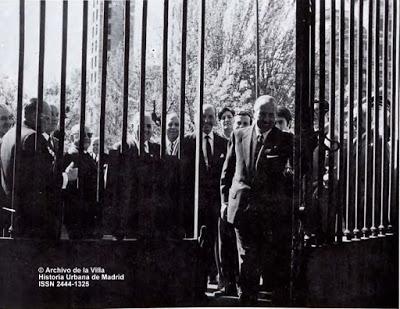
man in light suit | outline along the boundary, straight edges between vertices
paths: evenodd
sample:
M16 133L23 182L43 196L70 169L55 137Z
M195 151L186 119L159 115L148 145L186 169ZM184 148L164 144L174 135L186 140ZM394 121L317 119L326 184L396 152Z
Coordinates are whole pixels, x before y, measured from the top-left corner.
M20 175L16 197L19 202L16 206L14 225L14 236L19 237L47 239L58 239L60 235L60 213L61 205L59 197L60 189L66 187L68 181L76 180L78 171L72 164L67 167L64 173L57 169L56 157L48 142L41 133L48 131L50 120L50 106L45 102L41 103L40 124L40 134L36 133L36 112L39 103L37 99L32 99L24 108L24 122L21 129L21 160L19 164ZM13 187L13 174L16 128L14 127L4 136L1 151L2 170L1 168L2 185L9 199L11 199Z
M7 198L5 193L2 187L0 187L0 207L4 207L7 208L5 209L0 209L0 231L1 235L6 234L6 232L10 226L10 211L6 210L10 208L10 202ZM3 103L0 103L0 149L1 147L3 137L11 127L13 123L13 116L10 111L7 105ZM1 165L1 159L0 161L0 167Z
M179 151L179 133L180 121L178 116L177 113L173 112L166 115L166 135L167 133L166 142L166 154L169 155L173 156L177 156Z
M286 203L281 202L285 195L285 166L292 153L292 141L290 135L284 133L275 127L276 104L273 97L266 95L257 98L254 107L254 125L234 131L228 146L228 150L221 177L221 213L227 216L227 221L235 226L239 258L239 294L242 305L252 305L256 303L262 265L262 261L269 258L274 260L274 270L266 280L275 280L275 286L279 286L273 295L274 306L284 304L285 299L284 292L289 290L290 264L291 210Z

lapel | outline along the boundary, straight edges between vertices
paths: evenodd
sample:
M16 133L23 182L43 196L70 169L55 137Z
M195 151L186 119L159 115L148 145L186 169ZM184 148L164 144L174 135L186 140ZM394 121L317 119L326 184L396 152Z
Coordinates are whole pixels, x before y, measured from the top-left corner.
M260 159L265 149L269 149L273 146L274 142L275 139L274 139L276 131L276 129L274 126L268 134L260 150L255 164L256 170Z
M253 147L252 143L252 139L253 133L255 129L253 124L252 126L247 129L243 129L242 141L242 145L243 155L247 169L248 169L249 172L251 168L252 152L252 147Z

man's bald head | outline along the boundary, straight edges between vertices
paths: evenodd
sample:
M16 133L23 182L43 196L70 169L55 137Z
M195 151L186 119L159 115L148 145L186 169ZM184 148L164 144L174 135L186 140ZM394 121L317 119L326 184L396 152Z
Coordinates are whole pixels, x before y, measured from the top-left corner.
M166 131L168 139L172 142L176 140L179 134L180 121L177 113L176 112L172 112L172 113L167 114L166 119Z
M25 120L27 123L31 128L35 128L36 126L36 113L39 102L37 98L33 98L25 105L24 110L24 116ZM47 132L50 125L51 117L51 112L49 104L44 101L42 101L41 105L40 103L41 111L40 120L41 120L40 124L42 133L43 132Z
M276 110L276 105L275 100L272 96L266 95L258 97L254 105L254 118L256 121L256 123L261 132L265 132L273 128L275 124Z
M203 125L203 131L205 134L209 134L212 130L215 124L216 120L216 111L214 106L210 104L203 104L203 111L202 115Z
M49 134L57 129L58 125L59 117L59 113L58 108L54 105L51 104L50 107L51 115L51 119L49 128L47 133L49 133Z
M9 109L4 103L0 103L0 137L4 136L5 133L9 130L13 123L13 118L11 113Z

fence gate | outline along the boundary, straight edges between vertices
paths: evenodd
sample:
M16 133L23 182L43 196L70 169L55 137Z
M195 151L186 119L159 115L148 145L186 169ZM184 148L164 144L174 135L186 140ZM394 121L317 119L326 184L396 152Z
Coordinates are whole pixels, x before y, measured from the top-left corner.
M398 224L399 188L399 29L399 2L394 0L361 0L355 1L339 0L299 1L297 2L296 41L296 68L295 179L293 210L294 252L292 263L293 284L298 278L299 264L308 264L303 259L301 248L316 248L322 245L331 249L340 244L346 248L356 247L356 243L373 243L375 238L396 243Z

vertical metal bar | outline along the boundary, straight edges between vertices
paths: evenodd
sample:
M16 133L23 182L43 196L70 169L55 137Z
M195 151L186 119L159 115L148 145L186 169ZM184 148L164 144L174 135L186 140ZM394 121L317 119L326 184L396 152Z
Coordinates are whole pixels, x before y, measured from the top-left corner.
M368 239L369 230L367 220L367 215L370 208L371 199L369 197L370 188L371 166L370 158L371 150L370 152L371 134L371 121L372 117L371 106L372 98L371 100L372 92L372 74L373 40L372 42L373 34L373 0L368 0L368 15L367 50L367 63L366 67L367 71L366 90L366 120L365 157L365 168L364 175L365 179L364 188L364 205L363 218L362 239Z
M357 98L357 143L355 168L355 201L354 199L355 207L355 218L353 234L355 239L358 239L360 233L358 221L359 220L358 216L360 204L360 176L362 169L362 158L360 157L362 153L362 138L363 134L362 129L362 125L364 120L362 119L363 115L362 105L363 95L363 34L364 34L363 29L363 9L364 11L363 5L364 1L359 1L358 12L358 58L357 56L358 62L357 66L358 68L357 83L358 87Z
M384 212L387 189L388 180L387 179L387 170L386 172L387 164L386 156L387 150L387 107L387 95L388 79L387 81L388 73L388 59L387 55L388 47L388 0L384 0L383 25L383 59L382 68L383 72L382 85L383 90L382 99L382 118L383 128L381 154L381 168L380 209L380 223L378 228L379 230L379 237L384 237L385 235L384 216Z
M104 173L103 169L104 163L104 154L105 132L105 122L106 100L106 95L107 69L108 47L108 23L109 1L104 1L103 14L102 54L101 81L100 115L99 132L99 159L97 169L97 202L101 203L103 202L104 184Z
M319 103L318 128L319 132L318 137L318 186L317 190L318 194L317 205L318 209L322 209L320 205L324 190L323 179L324 174L325 170L325 147L324 143L325 137L325 112L324 107L326 102L325 97L325 57L326 48L325 43L325 0L320 0L319 25L319 52L320 56L319 71Z
M348 119L347 123L348 125L347 148L347 174L346 176L347 180L346 197L346 211L348 214L348 210L352 201L352 185L351 181L352 177L353 157L354 152L353 148L354 130L354 116L353 112L354 108L354 73L355 69L354 48L355 39L354 30L354 1L350 1L349 38L349 83L348 108ZM357 220L357 209L354 214L355 216L355 220ZM358 235L354 235L354 239L358 239Z
M335 56L336 54L336 17L335 0L331 0L331 10L330 15L331 19L330 50L330 105L329 128L329 135L331 142L336 141L335 122L336 102L335 95L335 90L336 60ZM334 221L331 215L332 209L336 209L338 227L337 228L337 241L341 243L342 237L342 207L341 203L335 203L336 179L334 170L336 154L332 149L329 153L329 193L328 229L328 235L329 241L334 241L334 232L332 229L334 225ZM331 144L331 149L333 145Z
M202 116L204 93L204 59L205 37L205 0L201 0L200 14L199 19L199 74L198 85L198 98L196 138L196 146L195 177L195 198L194 205L195 203L194 216L194 238L198 238L198 222L199 200L200 168L200 158L202 150Z
M23 98L23 89L24 69L25 35L25 0L19 0L19 48L18 71L18 79L17 102L16 129L15 144L16 146L14 151L13 180L11 207L14 209L18 208L19 198L18 191L19 193L20 175L21 149L21 134L22 120ZM12 238L14 213L11 211L10 226L10 236Z
M255 1L255 5L256 13L255 11L256 27L256 55L255 82L255 89L256 99L260 94L259 84L260 80L260 63L259 59L260 55L259 40L259 1L257 0Z
M181 45L181 61L180 84L180 127L179 136L180 140L179 145L179 158L183 157L182 156L183 148L183 142L185 131L185 107L186 85L186 51L187 29L187 0L182 0L182 22Z
M145 104L145 89L146 83L145 85L146 79L146 50L147 36L146 38L147 30L147 12L148 0L143 0L142 15L142 28L141 63L141 67L140 90L140 106L139 110L140 114L139 137L139 155L144 154L144 126Z
M68 24L68 1L63 1L63 8L62 31L62 40L61 63L61 71L60 94L60 135L59 140L58 153L57 157L62 158L64 153L65 125L65 117L66 111L65 112L66 101L66 74L67 52L67 46ZM61 163L60 166L64 166Z
M41 119L43 100L43 91L44 71L44 67L45 45L45 28L46 8L46 4L45 0L40 0L40 12L39 43L39 53L38 76L38 101L36 113L36 131L37 133L35 137L35 150L37 150L38 136L42 133L41 126Z
M299 239L298 230L298 215L301 202L300 188L302 176L301 177L300 161L301 155L300 151L302 147L301 141L305 140L306 136L302 136L306 132L302 129L303 117L308 115L303 112L308 110L310 90L309 83L310 66L309 59L310 38L309 15L309 0L300 0L296 2L296 82L295 105L295 131L294 152L294 182L292 208L292 249L302 244L303 239ZM295 263L296 261L295 250L292 250L291 264L290 296L290 300L293 300L294 277Z
M340 145L344 145L345 141L344 137L345 117L345 104L344 99L345 77L345 71L344 67L345 57L345 0L340 0L340 17L339 21L340 25L339 30L339 141ZM346 173L346 169L350 165L346 164L345 148L341 147L339 155L339 177L340 181L338 189L339 189L339 200L341 204L345 205L345 222L344 235L346 239L350 239L349 220L349 205L346 199L348 190L347 185L349 182L349 178Z
M301 142L302 143L306 142L307 138L313 135L313 119L314 113L315 91L315 71L316 73L315 64L315 23L316 7L315 0L310 0L310 5L309 22L310 26L309 33L310 38L309 55L309 98L308 107L306 113L306 119L302 118L306 121L303 126L307 131L304 141L302 139ZM314 169L317 168L314 164L313 155L313 149L310 147L304 147L304 158L300 158L300 174L303 174L302 168L305 164L302 163L303 159L308 166L306 170L305 177L306 190L305 195L305 209L308 209L312 207L313 199L312 200L313 192L313 179Z
M392 206L395 207L395 197L398 186L396 188L395 161L396 137L396 124L398 127L398 122L396 123L396 114L398 109L396 102L396 79L397 75L396 66L396 56L397 46L396 42L397 32L397 1L393 0L392 3L392 30L391 53L392 57L391 76L392 77L391 84L391 104L390 121L391 119L390 128L390 139L391 143L390 152L389 183L388 185L389 189L388 200L388 210L387 217L388 223L386 235L393 235L392 216Z
M129 64L130 42L130 0L126 0L125 3L124 28L124 72L123 79L124 77L123 92L123 111L122 134L122 138L121 142L122 148L121 146L122 153L125 153L127 149L127 138L128 116L129 94Z
M168 70L168 20L169 4L169 0L164 0L164 7L163 30L163 45L162 80L162 97L161 120L161 147L160 151L161 151L160 157L164 158L166 151L166 120L167 104Z
M379 202L377 198L378 191L377 193L379 183L378 183L377 179L378 174L379 138L379 105L380 101L379 92L379 46L380 38L379 40L380 28L379 22L380 20L380 0L375 0L375 36L374 46L375 54L374 63L375 61L374 68L375 68L374 75L374 129L373 136L374 134L373 153L373 174L372 203L372 221L370 231L371 229L371 238L377 237L376 236L377 229L375 225L375 212Z
M85 124L86 106L86 93L87 71L87 43L88 21L88 1L83 1L82 34L82 42L81 65L81 91L80 114L80 128L79 149L79 153L80 157L82 156L84 149Z

